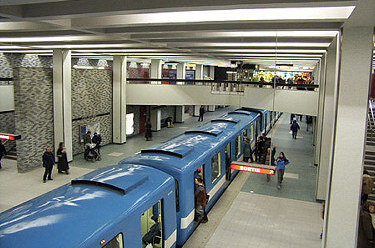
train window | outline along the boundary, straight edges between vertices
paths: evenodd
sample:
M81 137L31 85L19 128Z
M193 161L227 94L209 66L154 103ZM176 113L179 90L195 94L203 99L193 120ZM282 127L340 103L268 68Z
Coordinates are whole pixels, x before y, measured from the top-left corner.
M101 248L122 248L124 247L123 242L123 234L121 233L119 233L116 237L111 240L104 246Z
M253 141L255 136L254 133L254 127L253 123L250 127L250 135L251 143Z
M179 198L179 184L177 180L175 180L175 188L176 204L176 212L179 212L180 211Z
M162 200L159 200L159 201L145 212L143 214L141 218L142 245L143 248L149 245L152 245L152 247L163 247L163 225L162 220L163 222L163 217Z
M247 136L248 132L247 129L245 129L241 132L243 132L243 136Z
M241 137L239 134L238 136L235 143L236 152L236 156L239 156L241 153Z
M219 152L212 158L211 163L212 179L212 183L213 183L220 177L221 173L221 153Z

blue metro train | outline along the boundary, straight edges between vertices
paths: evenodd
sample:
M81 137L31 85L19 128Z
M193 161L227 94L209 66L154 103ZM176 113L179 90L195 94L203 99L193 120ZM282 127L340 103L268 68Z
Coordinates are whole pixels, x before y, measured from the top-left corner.
M165 248L182 246L197 227L198 223L194 221L194 179L198 174L203 178L206 191L210 196L206 211L211 209L225 189L239 172L230 170L230 161L241 160L243 147L243 136L247 135L254 146L256 137L263 132L268 132L279 117L281 113L245 108L241 108L194 129L189 130L184 133L161 144L143 150L133 156L120 161L118 165L99 169L77 179L59 188L19 205L0 214L0 247L4 248L39 247L74 247L91 248L95 247L108 248L161 247Z

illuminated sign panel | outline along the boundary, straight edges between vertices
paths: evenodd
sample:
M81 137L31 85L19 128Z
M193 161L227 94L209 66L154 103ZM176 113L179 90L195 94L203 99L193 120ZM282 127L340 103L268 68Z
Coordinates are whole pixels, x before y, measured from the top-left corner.
M19 135L14 135L8 134L2 133L4 134L0 134L0 139L9 140L17 140L21 138L21 136Z
M275 174L275 170L273 169L269 169L255 166L251 166L235 164L231 164L231 169L237 170L250 172L262 174L274 175Z

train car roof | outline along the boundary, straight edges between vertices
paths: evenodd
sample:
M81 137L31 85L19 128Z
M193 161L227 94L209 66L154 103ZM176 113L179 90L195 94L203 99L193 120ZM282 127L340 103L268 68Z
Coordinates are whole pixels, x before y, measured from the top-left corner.
M98 235L104 235L104 231L112 225L117 223L125 218L141 205L146 197L158 197L162 191L174 186L173 178L161 171L146 166L126 164L128 165L112 166L100 169L78 178L68 184L17 206L0 214L0 239L2 248L25 247L82 247L90 242Z
M138 154L129 158L124 159L119 163L129 163L149 165L159 168L173 175L185 170L193 170L195 162L203 158L210 152L216 148L218 144L229 141L232 137L259 116L259 113L243 110L239 111L234 111L229 114L224 115L214 120L199 127L187 131L183 134L169 140L163 143L143 150Z

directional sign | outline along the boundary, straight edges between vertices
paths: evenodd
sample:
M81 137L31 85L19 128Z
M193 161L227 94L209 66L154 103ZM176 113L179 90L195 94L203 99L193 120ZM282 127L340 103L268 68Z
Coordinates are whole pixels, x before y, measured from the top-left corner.
M247 163L245 162L233 161L231 165L231 169L237 170L250 172L262 174L273 175L275 174L275 169L273 166L269 166L261 164Z
M16 140L21 139L21 135L10 134L4 133L0 133L0 139L9 140Z

